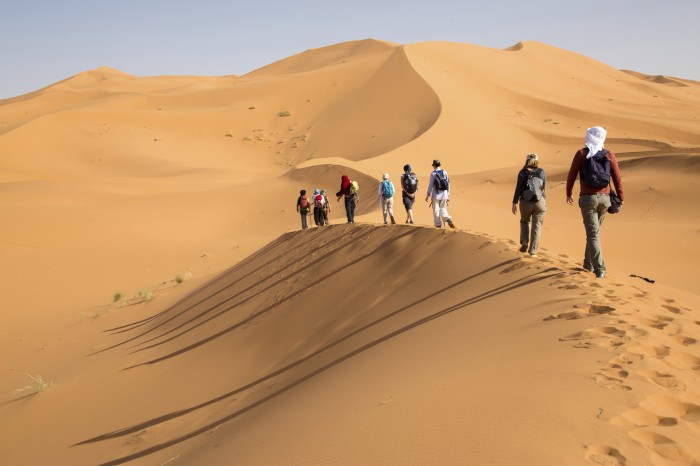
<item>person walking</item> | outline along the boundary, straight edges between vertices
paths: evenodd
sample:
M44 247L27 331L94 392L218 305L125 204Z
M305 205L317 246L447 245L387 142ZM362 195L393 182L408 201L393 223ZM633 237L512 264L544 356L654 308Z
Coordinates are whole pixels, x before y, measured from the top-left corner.
M425 200L427 202L431 199L431 205L433 210L434 222L435 227L442 228L443 219L451 228L456 228L447 210L450 192L450 187L449 178L447 172L441 168L441 164L439 160L434 160L432 164L433 170L430 175L430 178Z
M329 215L332 210L331 211L331 206L326 195L326 193L325 189L321 189L321 196L322 194L324 200L323 211L323 217L324 223L326 226L330 225L329 220Z
M415 195L418 188L418 180L416 175L412 172L410 164L406 164L403 168L404 172L401 176L402 196L402 201L407 213L407 218L405 223L409 224L413 224L414 222L412 210L412 206L415 200Z
M297 200L296 208L297 212L301 214L301 225L302 229L308 229L308 218L310 210L310 203L306 195L306 190L301 188L300 194Z
M547 209L545 192L546 178L545 171L539 167L538 156L535 152L526 155L525 165L518 173L512 207L512 212L515 216L518 212L518 202L520 209L520 252L528 252L531 256L536 257L544 218Z
M325 201L324 197L321 193L321 189L315 189L313 197L313 208L315 225L318 227L325 225L325 221L323 216L323 212Z
M354 223L354 213L356 205L359 201L359 197L356 191L353 190L351 181L347 175L342 175L340 190L336 193L337 201L339 202L341 197L344 197L344 201L347 219L347 223Z
M618 196L624 203L624 194L621 176L615 153L604 149L604 143L608 132L603 127L595 126L588 129L585 136L585 146L577 151L573 158L567 178L566 189L566 200L569 205L573 205L572 190L577 177L580 181L579 205L586 233L586 246L584 256L583 269L594 272L597 278L605 278L606 268L603 258L600 236L600 230L606 214L611 205L610 194L610 180L614 184Z
M382 210L384 225L388 224L387 217L387 213L392 224L396 224L393 212L393 197L395 192L393 183L389 179L389 173L383 173L382 182L379 183L378 192L378 199L380 207Z

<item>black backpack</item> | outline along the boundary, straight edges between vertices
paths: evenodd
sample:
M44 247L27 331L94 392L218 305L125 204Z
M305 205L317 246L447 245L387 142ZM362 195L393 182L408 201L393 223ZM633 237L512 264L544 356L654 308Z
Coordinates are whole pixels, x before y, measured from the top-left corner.
M443 169L435 170L435 188L441 191L449 190L449 181L446 173Z
M412 194L416 192L418 187L418 180L415 173L405 173L402 177L402 182L403 188L407 193Z
M610 176L611 164L606 155L610 152L606 150L601 150L593 156L586 159L582 165L581 174L582 178L587 186L594 189L602 189L607 187L610 183Z
M526 201L536 202L544 198L544 181L541 176L542 170L538 168L532 171L528 170L525 189L521 192L521 198Z

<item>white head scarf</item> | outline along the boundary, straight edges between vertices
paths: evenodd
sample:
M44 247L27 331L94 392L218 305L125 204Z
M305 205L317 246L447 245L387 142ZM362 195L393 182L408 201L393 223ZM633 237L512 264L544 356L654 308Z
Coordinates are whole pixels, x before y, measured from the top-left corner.
M603 127L597 126L588 129L585 138L585 145L589 150L587 157L588 158L592 157L596 154L603 149L606 136L607 132Z

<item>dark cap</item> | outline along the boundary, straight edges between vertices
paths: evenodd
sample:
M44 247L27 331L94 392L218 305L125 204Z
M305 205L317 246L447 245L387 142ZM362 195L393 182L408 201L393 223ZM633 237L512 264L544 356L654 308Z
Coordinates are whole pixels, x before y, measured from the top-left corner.
M404 165L403 169L405 172L409 172L411 171L411 167L410 164L405 164L407 165Z

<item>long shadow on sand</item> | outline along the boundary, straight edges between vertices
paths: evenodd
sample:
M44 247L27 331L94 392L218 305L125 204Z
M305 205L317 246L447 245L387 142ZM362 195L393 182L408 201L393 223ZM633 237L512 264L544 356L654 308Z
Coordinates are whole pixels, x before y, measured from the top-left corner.
M376 248L369 252L325 275L322 279L318 280L306 287L302 288L280 300L252 314L246 318L229 327L202 340L158 358L128 367L122 370L126 370L163 361L192 350L214 340L239 328L253 321L257 318L310 289L346 269L366 259L379 250L400 239L416 232L418 229L411 229L406 232L380 243ZM256 295L252 295L189 328L185 331L166 340L133 352L131 354L145 350L173 340L198 327L226 313L252 299ZM332 254L328 252L316 260L265 288L256 292L256 294L266 291L276 285L285 281L292 276L296 275L311 267ZM211 310L207 310L196 317L200 318Z
M198 429L181 436L135 453L102 464L116 465L144 457L202 434L222 424L230 421L252 410L337 365L395 337L451 313L477 303L534 283L565 274L560 269L553 267L515 280L464 300L415 321L357 348L314 370L265 397ZM395 316L444 292L479 276L518 260L512 259L496 265L447 286L408 305L402 307L346 335L318 350L284 367L270 373L244 386L208 401L192 407L167 414L124 429L105 434L81 442L73 446L98 442L120 437L184 415L236 395L279 375L315 357L337 345Z
M292 273L281 278L262 289L258 289L253 294L231 306L225 311L218 314L159 344L172 340L223 314L227 311L245 303L252 299L258 294L268 290L311 267L321 261L356 242L369 233L358 229L343 237L340 245L326 248L327 252L308 264ZM223 305L249 291L253 290L273 277L298 264L298 262L292 262L278 269L276 274L271 274L234 294L209 306L203 311L181 324L165 332L139 344L140 345L150 342L176 331L185 326L203 317ZM153 332L174 320L190 312L227 289L227 285L219 290L207 295L203 298L187 305L184 309L180 310L173 316L144 332L114 345L89 354L88 356L104 352L124 345L139 339ZM168 313L172 312L193 296L191 295L151 318L139 321L138 325L132 324L120 327L119 334L134 329ZM270 266L284 257L290 252L296 251L296 248L288 248L285 252L269 260L246 274L250 276L264 267ZM229 277L235 272L229 271L195 292L194 295L200 296L203 291ZM239 270L243 267L236 266L235 271ZM289 237L278 245L290 240Z

